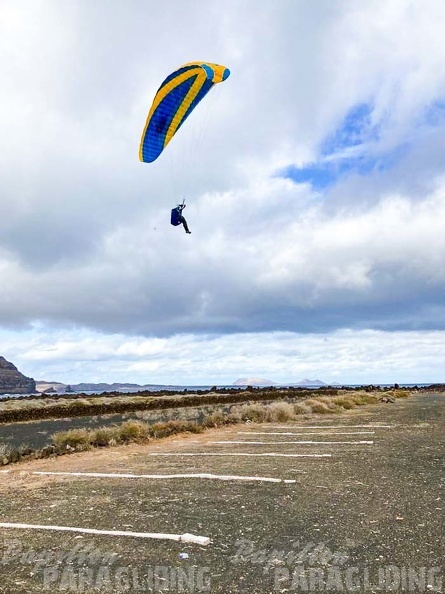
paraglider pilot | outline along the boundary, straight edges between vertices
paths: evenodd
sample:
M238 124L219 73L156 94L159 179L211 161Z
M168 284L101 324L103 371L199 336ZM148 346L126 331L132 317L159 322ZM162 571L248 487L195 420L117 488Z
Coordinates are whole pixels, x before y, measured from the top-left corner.
M187 234L190 234L191 232L188 227L186 220L182 214L183 210L186 206L184 202L182 204L178 204L177 207L173 208L171 212L171 225L176 226L182 224Z

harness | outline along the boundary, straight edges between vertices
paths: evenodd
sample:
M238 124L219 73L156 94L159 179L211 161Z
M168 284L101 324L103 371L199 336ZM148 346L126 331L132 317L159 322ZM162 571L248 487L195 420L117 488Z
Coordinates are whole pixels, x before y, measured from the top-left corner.
M185 200L184 198L182 205L179 205L171 210L171 225L176 226L182 224L182 211L185 205Z

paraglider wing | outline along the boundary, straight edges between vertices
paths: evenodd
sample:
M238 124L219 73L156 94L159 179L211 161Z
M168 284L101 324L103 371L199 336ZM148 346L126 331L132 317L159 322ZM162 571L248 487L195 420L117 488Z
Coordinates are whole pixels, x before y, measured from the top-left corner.
M227 79L230 74L230 70L223 66L204 62L195 62L185 64L166 78L158 90L151 106L142 136L139 151L139 157L140 161L149 163L155 161L159 156L183 123L197 105L207 94L214 85Z

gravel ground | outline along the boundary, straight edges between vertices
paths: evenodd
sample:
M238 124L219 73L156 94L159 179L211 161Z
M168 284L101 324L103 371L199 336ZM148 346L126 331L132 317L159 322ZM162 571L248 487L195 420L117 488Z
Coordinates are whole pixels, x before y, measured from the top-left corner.
M28 592L187 592L236 593L309 592L437 592L445 589L444 543L445 427L445 395L418 395L389 404L359 408L341 415L315 415L287 424L244 425L142 445L113 448L17 465L0 476L0 522L69 526L100 529L204 535L212 539L208 546L121 536L106 536L1 528L2 560L1 592L16 594ZM34 471L133 473L137 474L206 473L271 477L296 480L292 484L191 479L132 479L34 475ZM187 456L183 453L271 453L289 454L331 454L331 457ZM258 441L277 442L264 444L214 444L218 441ZM322 433L318 435L271 435L276 432ZM296 444L289 441L316 441L322 444ZM335 435L367 431L374 434ZM373 444L352 444L365 439ZM182 454L173 456L151 455L167 453Z

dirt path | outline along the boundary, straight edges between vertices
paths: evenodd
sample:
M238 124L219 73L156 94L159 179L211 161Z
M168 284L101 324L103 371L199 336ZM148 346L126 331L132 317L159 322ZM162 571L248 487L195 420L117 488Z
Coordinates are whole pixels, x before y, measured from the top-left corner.
M140 445L112 448L22 464L0 474L0 522L80 527L107 530L203 535L211 539L209 546L112 535L95 535L25 529L1 529L3 550L0 592L14 593L54 591L75 592L155 592L200 591L228 593L317 592L355 591L360 592L439 592L439 577L445 577L444 558L445 396L420 395L388 405L363 407L343 415L315 416L287 424L244 425ZM186 478L167 479L82 477L37 475L33 472L85 472L142 474L205 473L268 477L297 481L292 483L247 482ZM208 454L256 454L251 456L215 455ZM258 456L275 452L282 455Z

